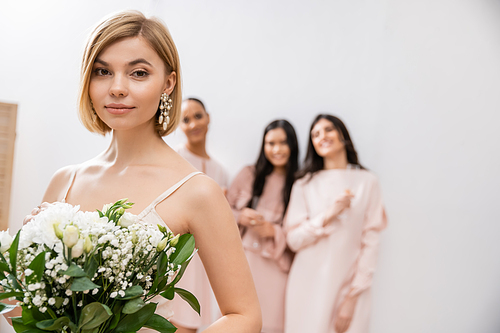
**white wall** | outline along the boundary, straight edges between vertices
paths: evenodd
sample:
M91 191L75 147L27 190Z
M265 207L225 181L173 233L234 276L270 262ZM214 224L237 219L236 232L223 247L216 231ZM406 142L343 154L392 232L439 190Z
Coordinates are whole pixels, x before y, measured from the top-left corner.
M491 0L427 0L323 1L319 0L231 1L51 1L7 1L0 3L0 100L19 103L19 107L11 220L11 229L19 228L23 216L39 203L51 175L57 168L90 158L106 147L108 139L90 134L79 124L75 108L80 56L87 30L105 14L125 8L135 8L160 17L166 22L177 44L181 57L185 95L197 95L206 102L212 118L209 139L209 152L225 164L233 175L243 166L255 161L264 125L278 117L287 117L295 126L304 148L310 122L318 112L331 112L343 118L351 132L362 162L377 174L381 181L390 221L389 228L384 232L379 268L375 278L372 329L373 333L468 332L498 332L500 303L500 241L499 206L500 133L497 129L500 118L500 2ZM182 142L184 137L178 131L166 140L171 144Z

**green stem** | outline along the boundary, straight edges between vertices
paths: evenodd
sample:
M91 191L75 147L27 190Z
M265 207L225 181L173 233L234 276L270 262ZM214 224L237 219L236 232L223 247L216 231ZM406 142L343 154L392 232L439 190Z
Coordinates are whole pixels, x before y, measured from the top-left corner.
M78 324L78 319L77 315L76 302L75 292L73 292L72 297L72 301L74 312L75 324Z

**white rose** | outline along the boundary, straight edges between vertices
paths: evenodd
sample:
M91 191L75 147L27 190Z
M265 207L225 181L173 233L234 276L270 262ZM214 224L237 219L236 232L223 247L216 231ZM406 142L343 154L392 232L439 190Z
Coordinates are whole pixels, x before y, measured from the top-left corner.
M13 240L12 236L9 233L9 229L5 230L7 231L1 231L0 234L0 252L3 253L7 251L10 247Z
M133 224L138 222L138 218L137 216L127 212L125 212L119 220L119 225L125 228L127 228Z
M68 225L65 229L63 233L63 241L65 245L69 248L73 248L77 243L79 239L79 233L78 228L72 225Z

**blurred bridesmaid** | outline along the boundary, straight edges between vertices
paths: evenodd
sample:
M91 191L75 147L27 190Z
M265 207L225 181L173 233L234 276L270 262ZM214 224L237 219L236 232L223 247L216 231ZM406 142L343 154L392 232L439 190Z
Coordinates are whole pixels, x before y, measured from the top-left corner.
M370 288L376 264L380 231L386 227L387 222L379 185L376 177L360 165L356 151L345 126L341 120L331 115L318 115L313 122L304 165L292 190L285 222L288 246L296 253L290 272L286 295L286 317L285 332L290 333L314 332L319 333L366 333L369 329L370 303Z
M291 262L292 255L287 247L282 225L283 216L288 204L295 174L298 169L298 146L295 131L291 124L285 120L274 120L265 129L260 153L257 161L254 165L243 168L233 182L228 192L227 197L239 226L245 251L253 276L261 306L263 322L262 332L269 333L282 333L284 329L284 303L287 277Z
M210 117L206 110L202 101L195 98L186 98L181 105L181 116L180 127L186 136L187 142L176 149L178 153L197 169L201 171L216 181L225 193L228 186L228 176L224 168L216 161L207 154L206 147L206 138L210 121ZM204 268L198 255L194 255L181 282L178 283L179 287L189 290L197 297L201 307L201 316L194 312L186 302L182 300L176 295L173 306L174 314L172 320L178 328L177 333L194 333L199 329L203 328L209 325L217 319L218 310L215 305L215 300Z

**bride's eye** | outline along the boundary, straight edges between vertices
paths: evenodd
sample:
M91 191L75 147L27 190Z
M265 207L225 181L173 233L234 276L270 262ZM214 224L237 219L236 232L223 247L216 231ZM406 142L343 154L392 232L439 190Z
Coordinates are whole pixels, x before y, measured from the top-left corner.
M98 68L94 70L94 74L98 76L102 76L109 75L110 73L109 71L103 68Z
M149 73L143 70L139 70L134 72L133 73L134 76L142 78L148 76L149 74Z

